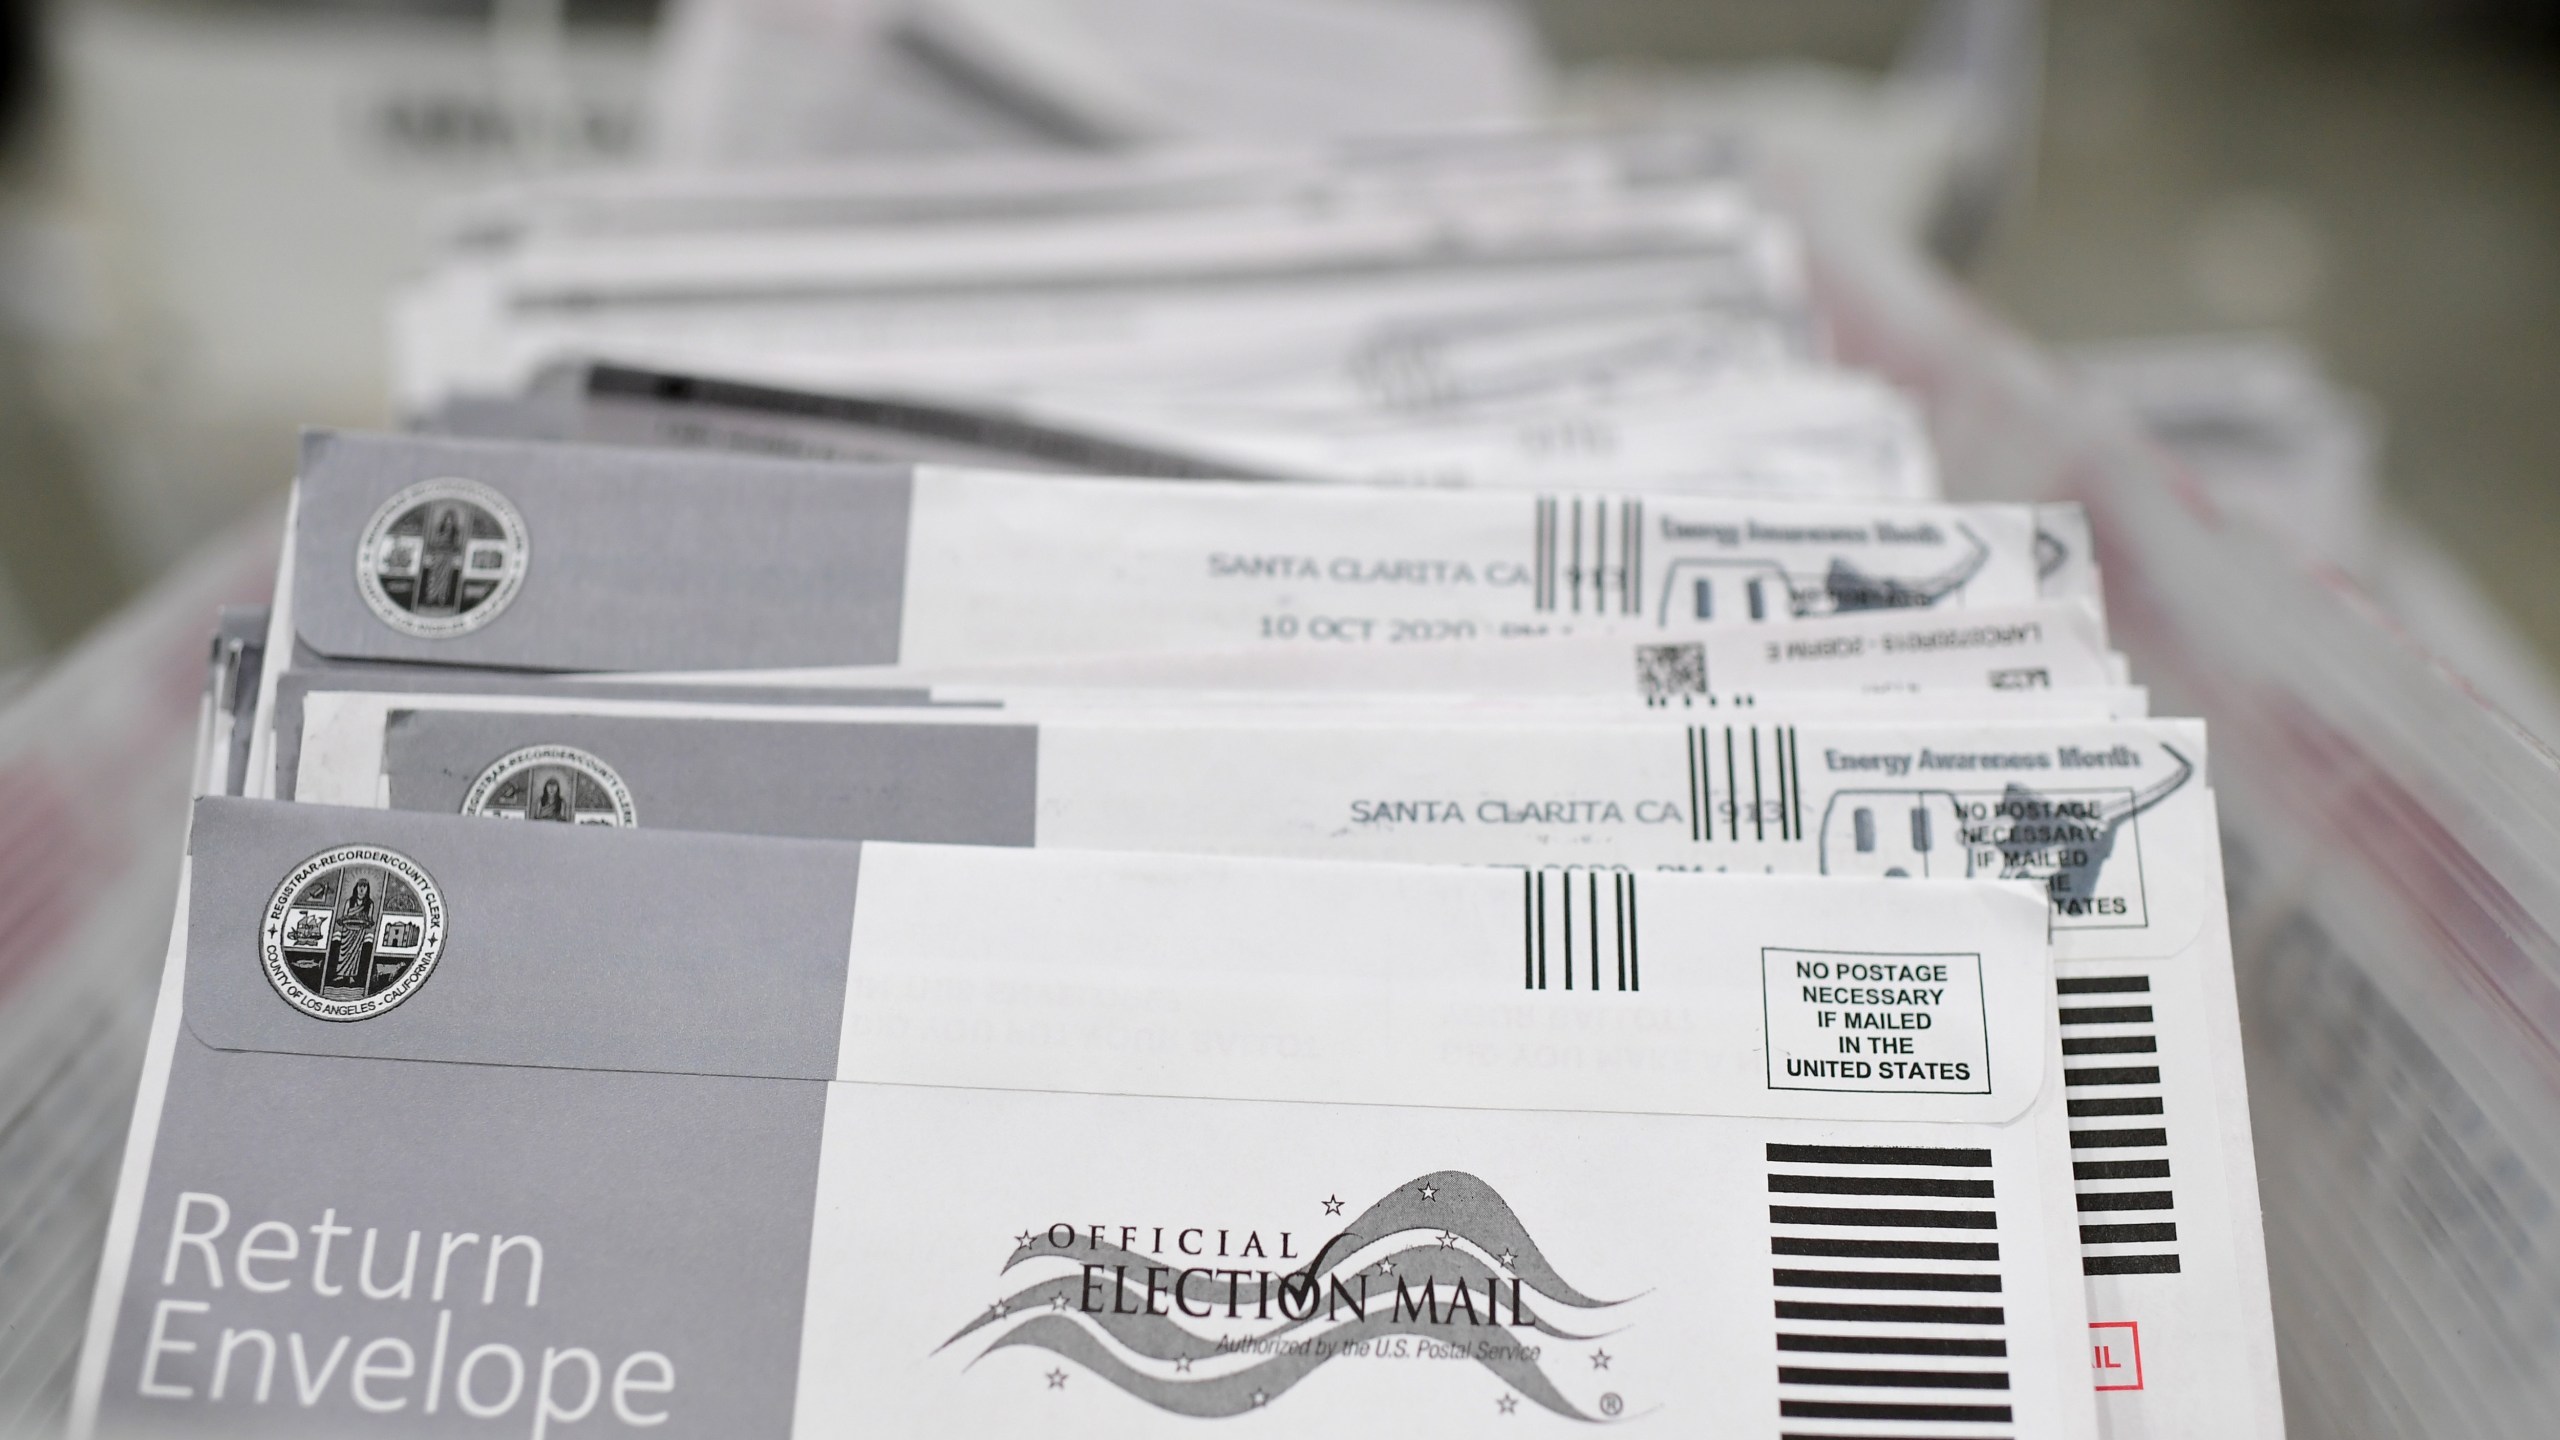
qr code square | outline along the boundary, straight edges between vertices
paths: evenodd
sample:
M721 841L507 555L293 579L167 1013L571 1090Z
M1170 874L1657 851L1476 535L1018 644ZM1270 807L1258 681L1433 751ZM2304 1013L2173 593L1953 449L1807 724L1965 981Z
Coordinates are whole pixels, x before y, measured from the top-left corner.
M1703 696L1709 688L1704 644L1694 642L1636 646L1639 694L1648 703L1658 703L1680 696Z

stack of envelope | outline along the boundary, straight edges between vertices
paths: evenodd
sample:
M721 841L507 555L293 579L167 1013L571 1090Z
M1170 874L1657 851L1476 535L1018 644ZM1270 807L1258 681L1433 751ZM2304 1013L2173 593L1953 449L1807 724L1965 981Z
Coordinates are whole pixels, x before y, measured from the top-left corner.
M2108 642L2090 526L2077 507L1948 503L1917 414L1882 381L1838 368L1795 239L1713 144L1664 136L1478 137L547 184L457 214L446 262L401 302L401 396L418 430L307 436L271 612L227 615L216 650L189 859L77 1394L84 1433L1179 1436L1222 1417L1269 1434L1506 1434L1592 1423L1767 1437L2280 1436L2282 1425L2214 804L2201 723L2156 717Z

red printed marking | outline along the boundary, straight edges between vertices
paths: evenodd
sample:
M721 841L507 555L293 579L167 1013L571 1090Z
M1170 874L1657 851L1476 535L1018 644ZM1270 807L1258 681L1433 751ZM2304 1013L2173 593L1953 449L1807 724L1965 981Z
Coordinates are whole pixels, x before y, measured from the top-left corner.
M2094 1388L2099 1391L2139 1391L2144 1388L2138 1322L2116 1321L2090 1323Z

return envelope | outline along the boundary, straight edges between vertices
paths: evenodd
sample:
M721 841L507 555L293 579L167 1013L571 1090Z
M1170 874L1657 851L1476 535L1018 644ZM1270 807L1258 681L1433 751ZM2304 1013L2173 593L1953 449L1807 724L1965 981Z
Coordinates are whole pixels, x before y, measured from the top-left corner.
M1262 1409L1280 1434L1577 1432L1588 1420L1773 1437L1850 1420L2068 1438L2094 1435L2041 897L2025 886L1641 875L1609 888L1608 962L1568 969L1515 872L753 839L208 800L198 805L187 882L80 1382L80 1431L364 1435L1169 1435ZM1836 1008L1800 1000L1802 980L1857 966L1929 968L1933 1025L1892 1068L1844 1078L1803 1062L1839 1052Z

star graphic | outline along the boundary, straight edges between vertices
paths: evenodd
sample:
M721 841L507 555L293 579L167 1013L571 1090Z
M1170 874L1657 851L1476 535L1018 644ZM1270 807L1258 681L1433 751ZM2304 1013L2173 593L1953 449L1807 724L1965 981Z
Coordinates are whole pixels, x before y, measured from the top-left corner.
M1029 1248L1033 1240L1032 1232L1026 1231L1016 1235L1017 1248Z
M1517 1257L1515 1253L1507 1249L1497 1257L1500 1264L1507 1269L1514 1267Z
M1253 1406L1258 1407L1262 1406L1267 1402L1268 1396L1264 1390L1258 1388L1251 1393L1250 1399Z
M1496 1404L1500 1413L1507 1415L1516 1413L1517 1397L1510 1394L1504 1394L1497 1399Z
M1002 1299L989 1306L990 1317L1000 1319L1008 1313L1009 1307L1008 1303Z
M1047 1373L1048 1388L1057 1389L1063 1389L1069 1377L1063 1369L1054 1369Z
M1609 1369L1612 1358L1605 1350L1596 1349L1590 1358L1595 1371Z
M1443 1248L1454 1248L1459 1238L1452 1233L1443 1231L1437 1238L1439 1245Z
M1050 1307L1053 1312L1064 1312L1068 1307L1068 1303L1064 1295L1057 1295L1052 1298Z
M1381 1275L1393 1273L1395 1266L1392 1259L1382 1259L1377 1266Z
M1422 1199L1426 1201L1436 1200L1437 1192L1437 1185L1427 1184L1422 1186L1419 1193Z
M1191 1357L1185 1356L1178 1356L1173 1363L1177 1373L1188 1373L1192 1370L1193 1361Z
M1342 1213L1344 1203L1337 1195L1328 1198L1322 1202L1325 1215L1338 1215Z

